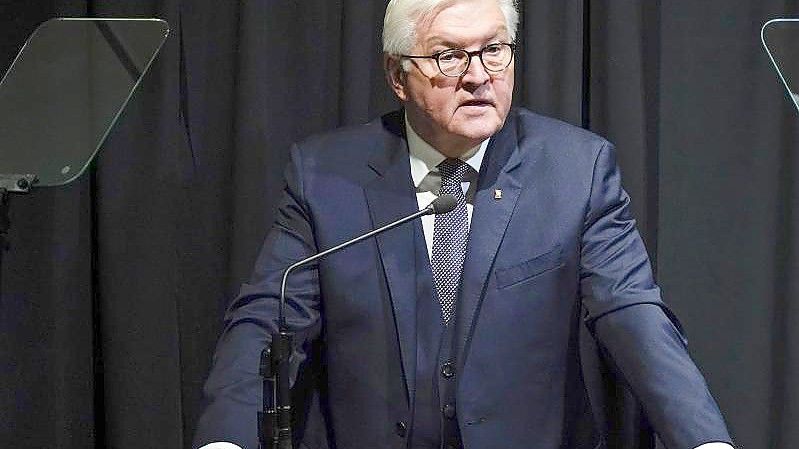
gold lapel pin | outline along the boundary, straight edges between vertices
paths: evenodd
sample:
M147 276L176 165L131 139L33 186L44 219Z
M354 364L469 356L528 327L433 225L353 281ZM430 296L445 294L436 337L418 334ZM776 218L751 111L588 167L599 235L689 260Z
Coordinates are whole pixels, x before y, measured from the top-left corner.
M494 194L494 198L495 200L499 200L502 199L502 190L500 189L495 189Z

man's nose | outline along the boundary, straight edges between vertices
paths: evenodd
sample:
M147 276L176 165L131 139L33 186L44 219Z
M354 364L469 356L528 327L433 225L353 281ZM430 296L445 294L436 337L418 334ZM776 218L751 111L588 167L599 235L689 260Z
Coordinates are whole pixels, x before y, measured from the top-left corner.
M462 83L466 86L479 86L484 84L490 80L490 75L483 65L479 55L470 55L470 63L466 72L462 76Z

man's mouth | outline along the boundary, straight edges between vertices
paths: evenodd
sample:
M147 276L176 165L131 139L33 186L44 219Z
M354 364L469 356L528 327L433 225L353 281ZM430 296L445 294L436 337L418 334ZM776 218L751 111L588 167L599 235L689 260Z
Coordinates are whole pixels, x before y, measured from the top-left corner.
M468 100L462 103L461 102L461 106L471 106L480 107L493 106L493 102L492 102L488 100L481 100L476 99L472 100Z

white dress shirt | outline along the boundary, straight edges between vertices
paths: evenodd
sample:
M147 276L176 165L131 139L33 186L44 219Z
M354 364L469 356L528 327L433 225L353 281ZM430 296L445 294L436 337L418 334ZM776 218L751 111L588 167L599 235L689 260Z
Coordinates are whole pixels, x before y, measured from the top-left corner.
M408 145L412 180L416 189L417 202L420 210L425 207L438 197L438 192L441 185L441 180L437 166L447 158L421 138L409 124L406 115L406 133ZM470 224L473 211L473 201L477 186L477 178L489 142L488 138L482 143L463 154L460 158L473 168L462 184L462 188L466 194L467 206L467 216ZM431 258L432 251L435 215L429 215L421 217L428 254ZM215 442L204 446L199 449L242 449L238 446L227 442ZM731 449L732 447L725 443L714 442L701 445L695 449Z

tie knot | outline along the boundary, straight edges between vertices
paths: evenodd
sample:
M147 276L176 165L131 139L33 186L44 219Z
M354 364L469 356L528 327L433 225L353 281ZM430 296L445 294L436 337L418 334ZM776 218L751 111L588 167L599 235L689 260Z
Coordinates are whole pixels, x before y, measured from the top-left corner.
M457 158L448 158L441 162L438 166L441 176L442 185L448 185L459 184L463 182L470 168L468 164Z

